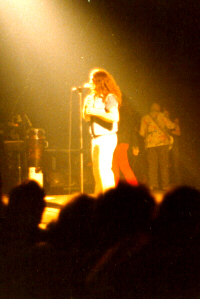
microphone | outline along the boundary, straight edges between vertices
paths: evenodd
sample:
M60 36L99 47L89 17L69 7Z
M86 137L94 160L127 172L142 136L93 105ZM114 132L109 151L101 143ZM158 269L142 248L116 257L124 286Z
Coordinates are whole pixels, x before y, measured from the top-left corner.
M82 86L76 87L72 87L72 91L77 91L75 90L81 91L83 89L88 89L92 88L92 84L88 83L86 83Z

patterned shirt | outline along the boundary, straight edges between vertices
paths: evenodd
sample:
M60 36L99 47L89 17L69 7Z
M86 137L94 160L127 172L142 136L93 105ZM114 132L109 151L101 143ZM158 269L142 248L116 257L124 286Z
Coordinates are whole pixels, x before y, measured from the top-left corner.
M158 113L156 120L155 122L152 117L149 115L144 116L141 121L140 131L140 135L144 137L145 139L145 144L146 148L155 147L165 145L169 145L170 143L170 139L169 135L165 133L167 129L171 129L175 128L176 124L171 121L164 116L163 113Z

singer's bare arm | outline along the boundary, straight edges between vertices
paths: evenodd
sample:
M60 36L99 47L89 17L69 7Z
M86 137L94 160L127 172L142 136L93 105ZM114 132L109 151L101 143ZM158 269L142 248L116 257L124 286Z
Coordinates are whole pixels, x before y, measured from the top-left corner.
M107 122L113 123L114 122L118 122L119 120L119 112L117 107L116 106L111 108L110 109L108 112L102 111L98 109L91 107L86 107L85 111L85 115L88 117L91 116L95 116Z

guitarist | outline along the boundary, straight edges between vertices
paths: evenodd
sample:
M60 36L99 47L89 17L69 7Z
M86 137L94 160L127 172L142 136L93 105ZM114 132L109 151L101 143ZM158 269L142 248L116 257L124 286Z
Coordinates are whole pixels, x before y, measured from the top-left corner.
M149 185L151 190L155 190L160 188L164 191L167 191L169 188L169 148L171 143L171 139L168 133L167 134L167 129L173 129L177 126L163 115L159 103L153 103L150 109L150 113L146 115L141 119L140 130L140 135L144 138L145 146L147 151L148 173L148 179ZM161 187L159 187L158 175L158 171L160 171Z

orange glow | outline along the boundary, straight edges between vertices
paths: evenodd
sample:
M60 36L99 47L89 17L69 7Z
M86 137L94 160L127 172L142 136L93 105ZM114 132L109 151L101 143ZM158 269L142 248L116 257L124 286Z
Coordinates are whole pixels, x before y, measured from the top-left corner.
M158 204L158 206L161 202L162 204L164 194L161 192L156 192L152 194L154 195L153 196L155 200L156 204Z

